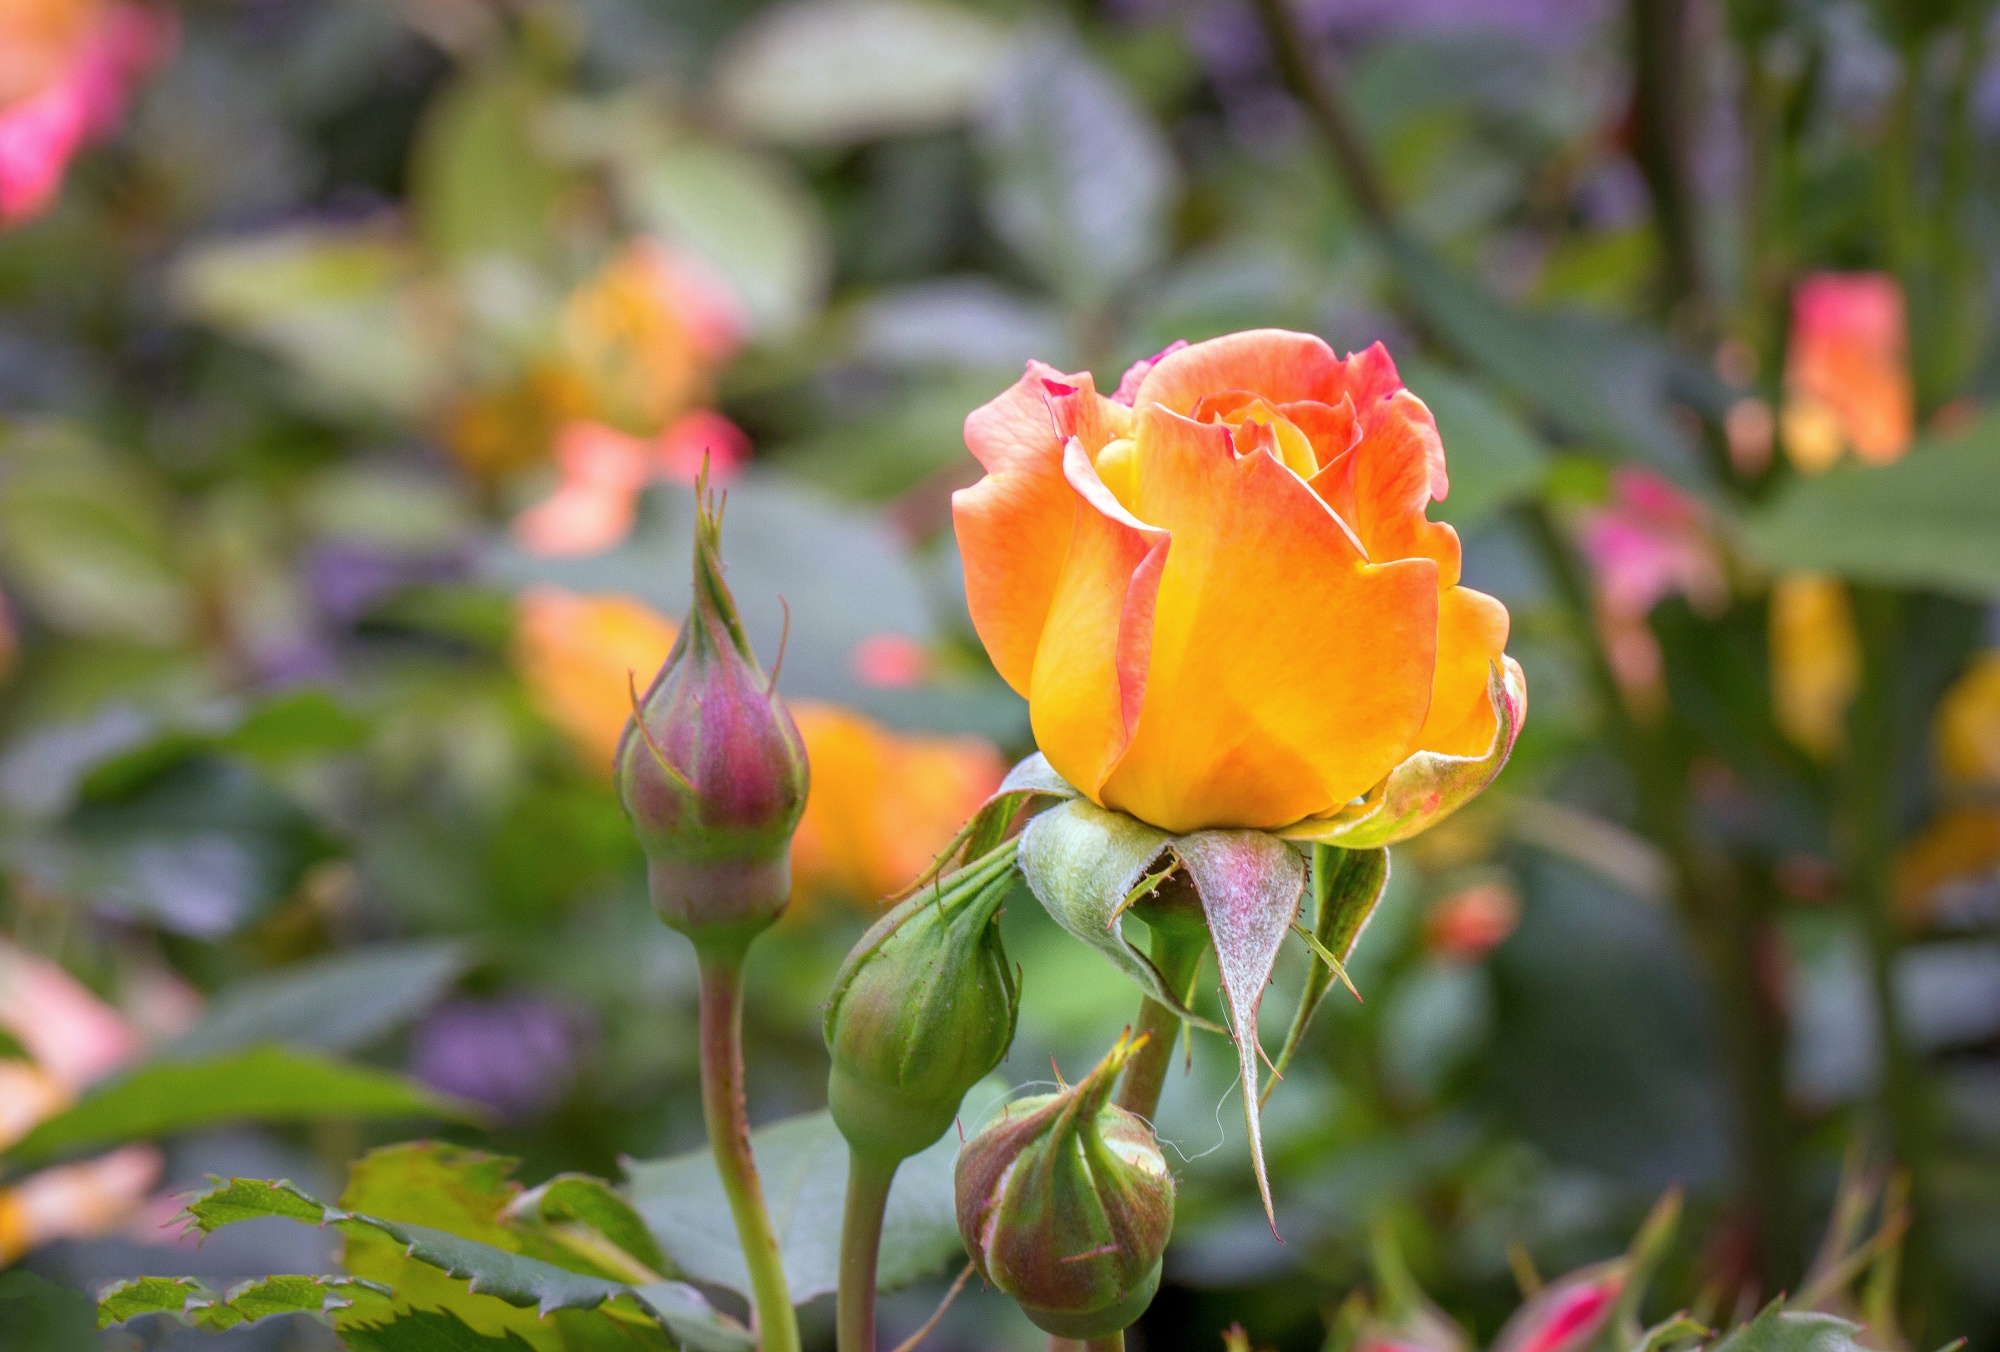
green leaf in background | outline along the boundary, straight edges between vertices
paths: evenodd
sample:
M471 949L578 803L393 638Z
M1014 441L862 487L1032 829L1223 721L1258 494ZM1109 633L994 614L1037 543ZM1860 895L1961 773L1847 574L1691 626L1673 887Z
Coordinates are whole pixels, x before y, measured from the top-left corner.
M511 1331L498 1336L479 1333L450 1311L412 1310L385 1324L356 1325L342 1329L341 1340L349 1352L530 1352L531 1345Z
M417 144L412 172L412 197L423 242L441 258L456 261L501 255L526 260L538 259L552 248L551 215L563 185L562 175L534 153L542 92L532 79L517 71L496 67L469 75L432 105Z
M0 1157L13 1164L36 1163L60 1154L231 1122L285 1122L425 1117L461 1121L477 1120L477 1109L434 1093L394 1074L298 1052L260 1048L205 1060L150 1063L93 1089L72 1108L42 1122Z
M1882 467L1848 460L1822 476L1793 483L1771 506L1750 515L1743 528L1745 541L1755 555L1772 568L1831 572L1857 581L1940 590L1985 599L2000 597L2000 418L1992 415L1962 436L1949 442L1924 437L1903 459Z
M1438 254L1407 239L1396 239L1387 250L1397 280L1425 322L1448 348L1575 438L1643 462L1695 493L1706 494L1707 476L1689 436L1671 415L1670 401L1678 399L1719 413L1719 382L1706 368L1669 347L1666 340L1585 312L1539 314L1513 309L1466 279Z
M0 1347L12 1352L98 1352L100 1346L92 1302L88 1296L47 1280L27 1270L18 1268L0 1273Z
M520 1195L505 1209L506 1218L515 1225L541 1229L552 1241L589 1257L590 1250L577 1248L579 1230L590 1240L608 1240L618 1251L613 1260L627 1258L637 1261L656 1275L672 1272L671 1264L636 1210L605 1181L585 1174L562 1174Z
M276 1044L325 1052L352 1052L420 1014L447 991L469 964L463 945L450 941L432 941L358 949L246 979L226 988L195 1027L160 1051L160 1059L179 1060L208 1057L260 1044Z
M802 325L821 304L829 281L830 247L818 205L783 162L748 151L684 140L668 147L629 151L619 165L618 184L628 209L647 229L714 270L742 303L754 333L781 334Z
M169 279L173 297L184 313L279 356L295 369L297 394L310 406L334 412L416 417L432 401L446 378L447 351L413 287L418 262L407 243L382 229L297 226L244 238L220 238L196 245L178 260Z
M717 65L713 79L716 97L731 123L754 136L797 145L838 146L882 136L938 129L964 121L986 96L1010 47L1006 33L979 13L935 0L802 0L773 8L739 31Z
M844 1205L849 1150L827 1112L820 1112L784 1120L751 1132L751 1140L794 1302L800 1304L837 1289L839 1236ZM712 1155L705 1149L665 1159L628 1164L632 1202L673 1262L692 1279L746 1293L750 1282ZM955 1219L952 1174L959 1141L951 1134L902 1164L889 1199L878 1271L879 1289L893 1290L936 1272L961 1250Z
M299 1313L323 1315L357 1308L381 1312L391 1295L388 1289L350 1276L277 1275L246 1281L219 1295L194 1278L142 1277L116 1283L99 1295L98 1322L100 1329L148 1314L168 1314L201 1329L220 1331L276 1315Z
M90 637L119 638L150 645L170 644L184 637L192 620L192 601L168 533L166 504L149 483L83 439L53 429L0 429L7 473L0 475L0 571L32 611L59 631Z
M1178 169L1162 132L1117 80L1074 43L1048 36L1024 44L998 86L976 130L989 173L985 207L994 227L1030 269L1074 305L1097 305L1160 264L1168 248L1168 218L1178 192Z
M1499 511L1535 491L1547 469L1548 453L1540 438L1526 428L1492 395L1475 383L1422 363L1404 363L1402 373L1405 383L1422 398L1435 417L1447 453L1450 478L1450 495L1431 512L1466 533Z

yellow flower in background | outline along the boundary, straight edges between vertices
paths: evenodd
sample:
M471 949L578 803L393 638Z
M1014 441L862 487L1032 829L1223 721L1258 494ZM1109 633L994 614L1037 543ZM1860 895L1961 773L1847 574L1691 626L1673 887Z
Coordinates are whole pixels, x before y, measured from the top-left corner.
M1953 884L1986 879L2000 887L2000 650L1982 653L1946 693L1937 710L1934 729L1938 776L1948 799L1958 799L1900 851L1895 871L1895 895L1899 913L1912 924L1928 921L1941 891Z
M583 757L608 779L619 740L631 712L633 681L642 689L664 662L678 631L671 620L636 599L616 594L580 595L549 584L525 590L516 601L515 660L533 701L548 718L567 733Z
M998 787L1007 767L995 747L979 737L897 732L842 707L800 700L789 705L806 746L811 772L811 792L792 850L795 905L831 895L871 904L896 894L921 875L979 805Z
M1898 459L1909 448L1914 416L1904 297L1898 281L1886 273L1818 273L1805 278L1794 291L1792 323L1785 375L1785 402L1780 420L1786 452L1799 470L1810 475L1825 471L1850 447L1861 460L1880 464Z
M495 387L469 390L452 402L442 415L440 437L461 466L475 477L486 481L499 478L545 459L560 427L590 414L593 405L587 383L577 371L561 362L546 360L532 364L518 379Z
M1977 789L2000 790L2000 650L1983 653L1949 690L1941 702L1936 717L1936 743L1940 775L1947 789L1959 790Z
M1769 642L1774 712L1779 728L1791 741L1820 759L1829 758L1844 745L1846 714L1860 682L1861 658L1847 591L1838 579L1817 573L1792 573L1776 580L1769 603Z

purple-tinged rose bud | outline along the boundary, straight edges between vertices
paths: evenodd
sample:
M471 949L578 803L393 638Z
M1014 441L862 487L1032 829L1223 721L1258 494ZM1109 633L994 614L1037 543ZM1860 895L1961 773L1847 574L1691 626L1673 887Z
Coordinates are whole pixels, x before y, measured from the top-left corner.
M619 794L648 860L653 905L667 924L700 940L746 943L781 913L790 892L789 845L808 796L807 760L799 732L755 656L723 577L719 548L720 514L703 483L698 499L692 603L673 648L627 724L615 759Z
M1173 1220L1175 1187L1152 1131L1141 1118L1108 1102L1118 1072L1143 1042L1126 1035L1085 1080L1058 1093L1020 1100L963 1148L956 1166L955 1187L959 1232L984 1279L1015 1299L1033 1323L1057 1337L1084 1340L1120 1333L1141 1315L1154 1297Z

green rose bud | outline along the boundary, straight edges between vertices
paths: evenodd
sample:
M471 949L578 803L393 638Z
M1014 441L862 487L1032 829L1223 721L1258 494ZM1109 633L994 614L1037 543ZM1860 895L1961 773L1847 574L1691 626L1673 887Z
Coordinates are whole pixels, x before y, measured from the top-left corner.
M856 1154L892 1164L930 1146L950 1127L966 1092L998 1064L1013 1041L1019 986L994 921L1013 881L1014 845L1010 841L935 884L926 885L879 920L853 949L836 978L825 1021L825 1036L832 1060L828 1101L834 1120Z
M698 496L692 605L676 643L628 723L616 755L616 781L623 806L647 855L652 899L664 922L702 941L746 943L781 913L790 892L789 844L808 795L807 761L799 732L753 653L723 576L719 550L720 517L703 483Z
M1174 1185L1153 1133L1142 1119L1108 1102L1118 1072L1143 1042L1126 1034L1087 1078L1059 1093L1020 1100L963 1148L956 1167L956 1200L960 1234L983 1277L1016 1300L1033 1323L1057 1337L1084 1340L1119 1333L1137 1319L1154 1297L1173 1220Z

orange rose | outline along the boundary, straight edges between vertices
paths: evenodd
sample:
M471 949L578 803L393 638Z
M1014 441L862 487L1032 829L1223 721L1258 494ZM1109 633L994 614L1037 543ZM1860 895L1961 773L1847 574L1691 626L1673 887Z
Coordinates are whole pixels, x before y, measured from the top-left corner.
M642 690L671 650L678 630L672 621L640 601L616 594L579 595L545 583L525 590L516 602L515 659L535 706L567 733L582 755L608 777L622 732L632 713L634 682Z
M1488 678L1498 662L1515 685L1520 673L1504 655L1509 616L1499 601L1459 585L1460 543L1451 526L1426 520L1427 504L1448 490L1444 451L1429 409L1403 386L1381 345L1341 361L1315 336L1261 329L1171 350L1132 369L1111 399L1098 395L1088 372L1068 376L1035 362L1020 382L967 418L966 441L988 475L953 499L972 618L1000 674L1028 699L1036 739L1053 768L1090 799L1176 833L1208 827L1276 828L1337 812L1417 752L1485 756L1499 727Z

